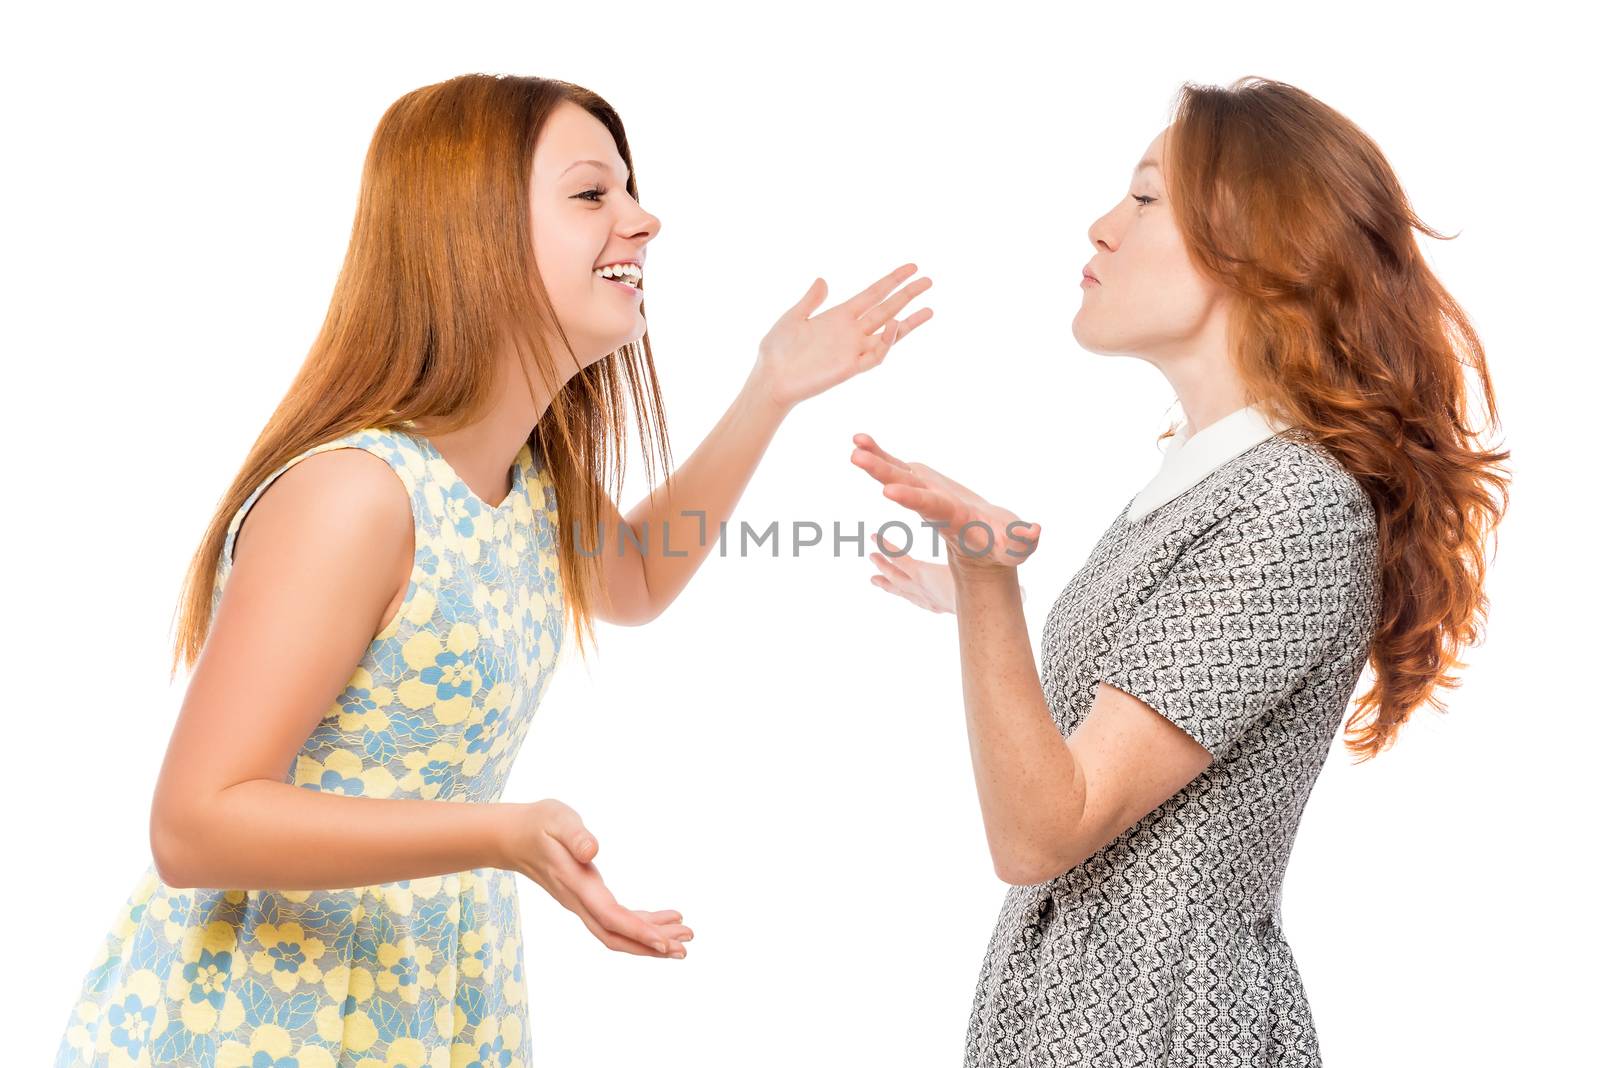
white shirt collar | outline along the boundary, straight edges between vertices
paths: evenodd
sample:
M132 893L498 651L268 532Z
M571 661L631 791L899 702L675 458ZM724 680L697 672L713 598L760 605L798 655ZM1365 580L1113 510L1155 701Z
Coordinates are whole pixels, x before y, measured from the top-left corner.
M1233 457L1287 428L1256 405L1246 405L1220 418L1190 437L1187 420L1177 431L1165 451L1160 469L1156 475L1132 501L1127 510L1127 521L1133 522L1181 494Z

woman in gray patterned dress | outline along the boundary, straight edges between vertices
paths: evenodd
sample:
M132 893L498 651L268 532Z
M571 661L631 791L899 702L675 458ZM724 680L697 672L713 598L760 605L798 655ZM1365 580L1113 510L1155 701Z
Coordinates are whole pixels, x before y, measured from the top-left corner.
M1504 508L1487 492L1509 481L1494 467L1509 454L1478 449L1463 420L1464 366L1477 370L1491 422L1497 419L1481 349L1465 318L1427 269L1410 231L1421 228L1378 150L1350 121L1289 85L1250 78L1227 88L1185 86L1174 118L1136 167L1129 196L1095 222L1074 336L1089 351L1140 356L1168 377L1186 416L1154 477L1114 518L1048 613L1036 668L1021 607L1017 567L1037 546L1042 531L925 465L898 460L861 433L851 460L884 484L884 495L942 526L946 562L915 561L881 540L874 583L923 607L957 614L967 721L984 825L997 873L1011 885L983 960L966 1035L966 1066L1317 1066L1322 1062L1311 1012L1282 924L1281 887L1300 816L1369 659L1375 680L1346 733L1349 750L1374 756L1445 675L1482 610L1483 541Z

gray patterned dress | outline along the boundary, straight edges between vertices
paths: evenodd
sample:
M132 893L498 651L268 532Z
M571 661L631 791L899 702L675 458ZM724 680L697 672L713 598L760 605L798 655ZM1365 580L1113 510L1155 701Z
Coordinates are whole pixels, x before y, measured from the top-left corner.
M1197 778L1091 857L1045 884L1009 887L981 969L966 1035L965 1066L1132 1066L1173 1068L1277 1065L1321 1068L1313 1019L1281 921L1281 887L1300 817L1365 664L1380 602L1375 515L1365 491L1330 452L1291 428L1228 459L1176 497L1131 523L1125 506L1055 602L1044 626L1040 661L1042 688L1059 731L1069 735L1088 712L1100 680L1142 699L1205 746L1215 759Z

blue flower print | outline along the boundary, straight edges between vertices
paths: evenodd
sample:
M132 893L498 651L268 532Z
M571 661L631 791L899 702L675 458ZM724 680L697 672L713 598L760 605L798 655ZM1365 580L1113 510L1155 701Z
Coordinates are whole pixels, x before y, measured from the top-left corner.
M225 1000L233 955L225 950L213 954L210 950L202 949L198 960L186 963L182 970L183 977L191 984L187 1000L193 1003L208 1002L213 1009L222 1010Z

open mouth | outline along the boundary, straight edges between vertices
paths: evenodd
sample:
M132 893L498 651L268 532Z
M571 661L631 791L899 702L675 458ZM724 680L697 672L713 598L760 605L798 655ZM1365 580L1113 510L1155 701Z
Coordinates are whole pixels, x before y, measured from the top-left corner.
M623 263L610 265L597 269L593 273L604 281L632 292L638 292L642 286L642 270L634 264Z

